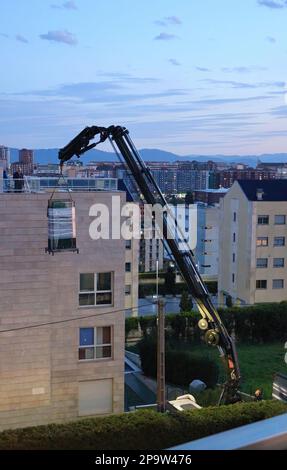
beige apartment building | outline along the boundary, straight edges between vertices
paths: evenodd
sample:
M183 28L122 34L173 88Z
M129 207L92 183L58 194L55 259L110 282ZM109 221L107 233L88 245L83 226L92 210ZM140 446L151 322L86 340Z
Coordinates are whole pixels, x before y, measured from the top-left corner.
M278 302L287 300L287 254L286 250L287 234L287 180L278 180L274 181L236 181L221 202L220 221L219 266L219 303L224 304L227 296L231 296L234 303L246 305L264 302Z
M95 203L101 203L110 208L113 194L120 195L121 203L125 203L126 193L117 191L73 192L76 217L76 239L79 252L64 251L53 255L45 252L48 240L47 206L50 193L29 194L0 193L0 430L76 419L81 417L123 412L124 403L124 329L125 306L135 305L131 295L137 288L131 288L131 294L127 294L127 263L131 263L131 273L136 255L130 247L127 251L124 239L91 240L88 227L93 219L89 215L90 207ZM67 199L67 193L56 193L56 199ZM137 284L137 278L128 279L129 285Z

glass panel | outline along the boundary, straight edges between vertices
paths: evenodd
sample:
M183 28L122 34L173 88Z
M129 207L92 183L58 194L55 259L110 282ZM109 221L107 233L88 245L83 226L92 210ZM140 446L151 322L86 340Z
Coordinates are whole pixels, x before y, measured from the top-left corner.
M131 263L126 263L125 267L125 271L127 272L131 272Z
M283 289L284 287L284 280L273 280L273 289Z
M94 290L94 275L93 273L90 273L86 274L80 274L80 291L89 291L93 292Z
M275 258L274 261L274 267L284 267L284 263L285 265L284 260L285 262L284 258Z
M95 304L95 294L90 294L86 293L88 294L80 294L79 297L79 305L82 306L94 306Z
M96 358L98 359L107 358L111 358L112 356L111 346L106 346L102 347L96 347Z
M93 346L94 344L94 328L80 328L80 346Z
M276 237L274 240L274 246L285 246L285 237Z
M257 260L257 268L267 268L268 266L268 259L264 258L260 258L258 259Z
M99 305L111 305L112 303L112 294L110 293L98 293L96 297L96 304Z
M281 225L285 225L286 223L286 216L284 215L276 215L275 218L275 224Z
M79 360L90 360L94 359L94 348L80 348L79 351Z
M100 327L102 328L97 328L97 345L106 344L111 344L111 327Z
M97 276L97 291L102 291L111 290L111 274L110 272L108 273L99 273Z

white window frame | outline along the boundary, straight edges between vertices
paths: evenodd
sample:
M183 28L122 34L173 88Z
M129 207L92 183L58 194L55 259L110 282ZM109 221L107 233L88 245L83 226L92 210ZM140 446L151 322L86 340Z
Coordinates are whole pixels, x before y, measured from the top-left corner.
M80 273L79 278L79 308L96 308L94 307L101 308L109 307L113 306L114 298L113 292L114 290L114 272L108 271L104 271L106 272L90 273ZM81 291L80 288L80 278L81 274L93 274L94 276L94 290L92 291ZM100 275L101 274L111 274L111 289L109 290L99 290L97 289L98 279L98 275ZM80 305L80 295L83 295L86 294L94 295L95 301L95 303L90 305ZM107 304L97 304L97 294L107 294L107 293L111 294L111 303Z
M79 336L78 357L78 361L82 363L82 362L107 361L113 360L113 342L114 344L113 335L113 326L109 325L104 325L106 326L96 327L80 327L78 331L79 332ZM83 329L93 329L94 331L94 344L97 338L97 329L100 328L110 328L111 343L109 344L97 344L81 346L80 343L80 330ZM110 357L98 358L96 356L96 349L100 347L111 347L111 355ZM79 356L79 351L82 349L93 349L94 351L94 358L90 359L80 359Z
M270 224L270 219L269 215L258 215L257 221L257 225L265 225L265 226ZM262 220L264 219L268 219L268 222L267 223L263 223L259 222L260 218Z

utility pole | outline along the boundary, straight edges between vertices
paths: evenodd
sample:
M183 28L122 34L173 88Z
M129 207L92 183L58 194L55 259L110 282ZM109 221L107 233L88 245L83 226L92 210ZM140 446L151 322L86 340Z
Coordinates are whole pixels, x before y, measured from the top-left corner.
M164 302L162 299L158 299L158 306L157 329L157 406L158 412L164 413L166 410L165 382L165 325Z

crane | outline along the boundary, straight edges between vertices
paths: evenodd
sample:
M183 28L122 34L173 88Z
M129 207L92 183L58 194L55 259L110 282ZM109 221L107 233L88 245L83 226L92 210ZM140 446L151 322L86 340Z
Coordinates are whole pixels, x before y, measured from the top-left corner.
M201 317L198 324L200 329L205 332L205 340L208 345L217 347L224 362L227 377L222 389L219 404L230 404L240 401L239 387L241 378L236 347L233 339L225 327L195 264L193 254L188 245L183 249L177 238L169 235L178 230L176 219L170 216L169 210L163 212L162 233L165 245L173 256L178 268L186 282L189 291L198 307ZM61 169L64 163L68 161L74 156L79 157L99 144L109 140L116 153L123 158L135 182L143 200L150 205L160 204L163 208L168 208L168 204L151 172L142 159L125 127L113 125L109 127L90 126L84 129L67 145L58 151ZM93 142L97 135L99 140Z

